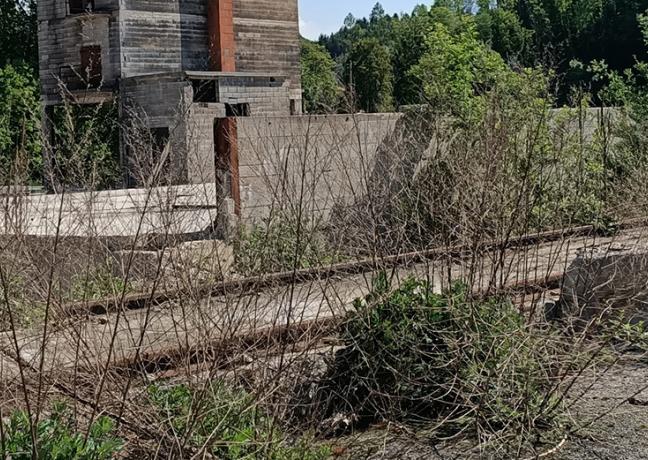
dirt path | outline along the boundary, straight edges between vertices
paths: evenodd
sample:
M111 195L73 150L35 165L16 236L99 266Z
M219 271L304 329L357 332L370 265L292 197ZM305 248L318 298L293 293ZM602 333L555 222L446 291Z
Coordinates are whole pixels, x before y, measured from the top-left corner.
M648 460L648 362L644 358L644 362L626 362L597 372L593 370L582 378L574 390L574 397L590 388L581 398L574 398L571 411L575 421L584 427L570 438L566 445L555 458L563 460L585 460L594 459L617 460Z

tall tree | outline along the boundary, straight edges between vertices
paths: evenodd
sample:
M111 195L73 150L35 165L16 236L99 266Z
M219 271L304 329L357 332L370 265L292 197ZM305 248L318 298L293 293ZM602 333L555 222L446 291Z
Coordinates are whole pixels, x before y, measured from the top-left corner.
M341 90L336 77L335 70L336 66L335 62L323 46L304 39L301 40L301 54L302 84L306 111L310 113L326 113L335 111L339 102Z
M475 29L468 20L464 31L453 36L443 24L436 24L433 31L426 37L426 51L418 65L414 66L411 72L418 80L428 102L433 109L443 113L450 113L463 117L470 117L479 109L480 97L492 87L501 75L506 74L508 68L499 54L493 51L479 40Z
M345 65L345 80L355 100L358 109L369 112L393 111L393 74L389 50L376 38L371 37L362 39L354 44Z
M10 63L17 64L24 62L36 70L38 64L37 26L36 5L36 0L0 0L0 68Z

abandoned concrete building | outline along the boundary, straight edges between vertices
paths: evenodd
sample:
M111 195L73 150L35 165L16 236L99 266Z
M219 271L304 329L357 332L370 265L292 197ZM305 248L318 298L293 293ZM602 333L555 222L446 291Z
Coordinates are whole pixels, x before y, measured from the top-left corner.
M301 114L300 54L297 0L40 0L38 9L42 97L47 115L65 96L80 104L97 104L118 97L122 113L137 112L144 118L155 139L170 139L174 153L174 183L195 183L214 180L214 152L228 147L229 139L235 137L235 116L275 116ZM128 150L122 147L122 165L129 161Z
M51 130L54 109L68 100L87 107L114 100L119 107L120 121L134 115L142 122L154 146L153 153L164 157L169 180L164 185L183 186L201 184L205 197L200 201L218 207L226 199L229 212L248 224L266 219L279 204L284 207L299 191L306 206L314 213L325 213L359 189L357 185L367 183L376 152L393 130L401 114L372 114L309 116L302 113L302 102L298 0L38 0L40 71L46 131ZM119 152L126 188L141 185L132 178L130 168L136 158L127 139L121 135ZM45 153L56 159L56 151Z

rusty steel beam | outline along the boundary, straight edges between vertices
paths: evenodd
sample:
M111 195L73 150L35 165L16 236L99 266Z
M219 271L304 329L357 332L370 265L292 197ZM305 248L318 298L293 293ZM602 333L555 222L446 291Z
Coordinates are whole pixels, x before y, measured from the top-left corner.
M208 12L207 21L209 41L209 51L210 49L209 63L211 71L232 72L236 72L236 47L234 31L233 8L233 0L208 0Z

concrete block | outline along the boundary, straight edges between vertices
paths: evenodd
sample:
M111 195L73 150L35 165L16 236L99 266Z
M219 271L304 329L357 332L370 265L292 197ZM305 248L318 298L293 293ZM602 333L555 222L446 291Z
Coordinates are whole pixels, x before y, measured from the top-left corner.
M648 249L638 250L631 250L621 247L605 248L591 250L579 254L567 270L560 300L557 306L556 317L571 320L578 330L586 327L590 322L623 316L624 320L633 323L643 321L648 322Z

